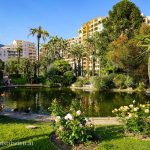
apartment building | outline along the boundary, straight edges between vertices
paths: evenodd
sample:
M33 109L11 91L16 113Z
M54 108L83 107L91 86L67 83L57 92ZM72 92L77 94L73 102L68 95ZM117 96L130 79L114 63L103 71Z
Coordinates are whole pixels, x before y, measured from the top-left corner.
M147 17L144 17L145 24L150 25L150 16L145 16Z
M13 45L4 45L4 46L0 48L0 59L5 62L10 58L18 57L17 56L17 51L15 51Z
M20 47L22 50L20 54L21 57L25 58L29 58L29 60L33 62L34 61L36 60L36 49L34 43L21 40L14 40L11 45L5 45L1 47L0 48L0 59L5 62L9 59L12 58L14 58L18 56L17 47Z
M81 43L84 43L85 39L86 39L92 35L93 33L97 32L101 32L103 30L103 26L102 21L105 17L97 17L83 24L81 28L79 29L78 34L78 35L81 39Z
M34 61L36 60L36 51L35 44L31 42L20 40L15 40L14 39L13 44L15 50L18 46L19 47L22 49L21 53L21 57L25 58L29 58L29 60L33 62Z
M102 21L105 17L97 17L83 24L79 30L78 31L78 36L73 38L71 38L67 40L71 48L71 45L76 44L84 44L85 40L89 37L92 36L93 33L97 32L101 32L103 30L103 26ZM86 70L91 71L92 69L92 58L90 55L87 59L87 55L86 52L84 58L83 56L83 60L82 63L84 64L81 64L83 67L84 72ZM70 62L70 63L73 67L73 60L70 56L69 58L70 54L66 55L65 59ZM96 60L95 65L95 70L98 71L99 69L99 64L98 60Z

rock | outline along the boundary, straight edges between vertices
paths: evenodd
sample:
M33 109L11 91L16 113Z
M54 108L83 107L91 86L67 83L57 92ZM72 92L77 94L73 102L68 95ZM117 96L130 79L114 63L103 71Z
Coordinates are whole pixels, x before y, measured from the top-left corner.
M27 129L35 129L40 128L38 126L30 125L26 126Z

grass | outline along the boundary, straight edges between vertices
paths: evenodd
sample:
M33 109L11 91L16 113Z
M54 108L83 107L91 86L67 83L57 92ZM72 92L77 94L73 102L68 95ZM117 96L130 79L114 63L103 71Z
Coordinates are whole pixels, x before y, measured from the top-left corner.
M31 121L20 120L16 119L12 119L4 116L0 116L0 145L0 150L57 150L57 148L50 142L48 137L52 130L50 127L49 123L43 123ZM97 145L96 150L149 150L150 145L150 141L145 141L131 137L125 137L123 133L122 128L121 126L98 126L96 129L100 137L100 141ZM16 142L20 142L33 143L33 145L8 145L10 144L2 145L1 143L4 142L11 142L9 141ZM34 125L40 127L36 129L26 129L27 124L28 125Z
M49 150L57 150L57 148L51 143L50 142L48 137L52 130L51 129L49 123L44 123L29 121L14 119L9 118L4 116L0 116L0 150ZM25 142L30 145L18 145L9 144L3 145L2 142L14 142L17 144L17 142ZM36 129L26 129L27 124L28 125L34 125L40 127Z

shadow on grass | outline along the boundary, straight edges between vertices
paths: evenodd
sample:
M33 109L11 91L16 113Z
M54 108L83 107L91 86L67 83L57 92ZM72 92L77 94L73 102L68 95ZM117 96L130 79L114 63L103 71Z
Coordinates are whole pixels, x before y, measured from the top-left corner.
M101 141L109 141L113 139L117 139L125 137L124 136L124 134L122 126L116 126L118 125L114 126L101 126L96 128L96 131L98 135L99 136Z
M6 124L11 123L15 123L20 124L18 123L25 124L37 123L37 121L28 120L24 120L12 118L6 116L0 115L0 124Z

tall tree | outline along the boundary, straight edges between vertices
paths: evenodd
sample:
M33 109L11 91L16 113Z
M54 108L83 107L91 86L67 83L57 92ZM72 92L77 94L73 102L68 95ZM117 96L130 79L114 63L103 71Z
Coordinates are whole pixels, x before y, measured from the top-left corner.
M41 28L43 27L39 26L38 28L31 28L30 30L30 34L29 35L35 36L36 34L37 38L38 52L38 64L39 62L39 58L40 60L39 56L40 44L40 40L42 36L43 40L46 40L47 37L49 37L49 33L45 30ZM39 66L38 68L38 77L39 75Z
M18 64L19 64L21 55L21 53L23 49L19 46L16 47L16 48L18 60Z
M84 48L82 44L75 44L71 45L69 52L70 53L72 58L73 58L74 66L74 72L76 76L80 76L83 75L83 60Z
M148 71L149 83L150 86L150 34L148 35L144 35L140 37L140 42L139 40L138 46L143 47L147 50L145 51L148 55Z
M138 32L140 27L143 22L143 18L139 9L134 3L128 0L122 0L115 5L114 5L111 11L109 11L109 16L105 19L103 23L104 27L104 32L106 32L110 41L112 41L120 36L122 33L125 34L130 38L134 36L134 34Z

